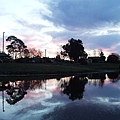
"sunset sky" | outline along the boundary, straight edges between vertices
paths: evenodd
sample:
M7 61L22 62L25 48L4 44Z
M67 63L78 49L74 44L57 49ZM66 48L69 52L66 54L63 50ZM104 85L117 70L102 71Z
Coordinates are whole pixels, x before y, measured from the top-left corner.
M112 53L120 53L120 0L0 0L0 47L2 51L2 46L3 32L5 32L5 38L11 35L13 35L22 40L23 40L28 47L33 48L39 49L44 52L45 48L47 52L46 55L50 57L55 57L56 53L61 51L60 50L61 45L66 44L70 38L80 39L83 41L83 45L87 53L92 55L93 51L96 50L102 49L106 56Z

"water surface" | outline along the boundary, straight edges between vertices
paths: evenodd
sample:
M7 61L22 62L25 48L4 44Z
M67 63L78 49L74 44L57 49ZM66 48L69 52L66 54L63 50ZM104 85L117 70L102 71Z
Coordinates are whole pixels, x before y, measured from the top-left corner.
M120 120L120 87L119 74L117 73L105 73L99 74L95 73L97 74L88 74L77 76L73 76L61 78L59 80L55 79L39 80L30 80L26 81L22 80L16 81L10 81L5 83L1 82L0 85L0 101L1 105L0 110L0 120L18 120L16 119L23 120L77 120L112 120Z

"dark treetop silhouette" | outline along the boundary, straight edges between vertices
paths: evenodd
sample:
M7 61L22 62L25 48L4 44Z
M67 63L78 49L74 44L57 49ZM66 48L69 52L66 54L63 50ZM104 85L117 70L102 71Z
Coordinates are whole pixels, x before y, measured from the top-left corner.
M21 57L21 53L27 52L26 51L27 47L22 40L21 40L14 36L10 36L5 40L11 42L10 45L7 45L6 48L7 49L9 54L12 56L14 57L12 58L16 58L17 56Z
M82 58L86 58L87 56L87 54L84 50L84 49L83 45L82 40L78 39L78 40L71 38L70 41L69 39L67 44L62 46L62 47L64 51L61 51L61 55L65 56L69 56L70 59L76 61L78 61L80 57Z

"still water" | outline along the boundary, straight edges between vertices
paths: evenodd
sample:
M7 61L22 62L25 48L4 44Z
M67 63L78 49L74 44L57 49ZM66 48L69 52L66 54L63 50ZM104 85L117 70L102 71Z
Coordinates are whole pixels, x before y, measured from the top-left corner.
M25 80L2 82L0 82L0 120L120 120L120 78L119 73L96 73L94 74L86 74L78 76L73 76L56 79L34 80Z

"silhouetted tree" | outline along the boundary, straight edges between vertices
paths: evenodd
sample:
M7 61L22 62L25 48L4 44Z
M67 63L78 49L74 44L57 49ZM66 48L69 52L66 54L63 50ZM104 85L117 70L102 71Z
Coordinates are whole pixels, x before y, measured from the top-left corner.
M57 62L60 62L61 60L60 56L61 55L57 54L56 59Z
M62 46L62 47L64 51L61 51L61 55L65 56L69 56L70 59L76 61L81 57L84 58L88 57L87 56L87 54L84 50L83 44L81 40L78 39L78 40L71 38L70 41L69 39L67 44Z
M106 57L105 57L103 52L102 49L100 49L99 54L101 61L99 62L105 62Z
M116 54L112 54L107 57L107 62L114 63L120 62L119 61L119 56Z
M28 49L29 51L29 57L33 58L34 57L38 56L41 57L43 52L39 50L37 50L34 48L30 48Z
M23 53L24 53L24 57L29 57L29 53L30 53L28 49L26 48Z
M100 57L104 56L104 54L101 48L99 54Z
M13 55L14 58L15 56L15 60L18 55L20 56L18 57L21 57L21 53L24 52L24 51L27 47L22 40L21 40L14 36L10 36L5 40L10 42L10 45L7 45L6 49L7 49L9 54L12 55Z

